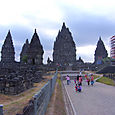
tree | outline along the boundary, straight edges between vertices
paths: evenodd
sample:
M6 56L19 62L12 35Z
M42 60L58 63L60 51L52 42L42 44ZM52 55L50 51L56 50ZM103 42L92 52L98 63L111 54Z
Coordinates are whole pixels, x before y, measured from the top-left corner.
M111 58L109 57L107 57L102 60L104 64L108 63L109 65L111 61Z
M25 63L27 63L27 59L28 59L27 55L26 55L22 57L22 61Z

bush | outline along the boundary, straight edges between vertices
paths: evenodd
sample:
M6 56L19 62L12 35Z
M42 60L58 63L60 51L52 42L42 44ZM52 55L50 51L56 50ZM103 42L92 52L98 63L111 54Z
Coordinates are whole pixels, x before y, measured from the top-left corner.
M25 63L27 63L27 59L28 57L26 55L22 57L22 61Z

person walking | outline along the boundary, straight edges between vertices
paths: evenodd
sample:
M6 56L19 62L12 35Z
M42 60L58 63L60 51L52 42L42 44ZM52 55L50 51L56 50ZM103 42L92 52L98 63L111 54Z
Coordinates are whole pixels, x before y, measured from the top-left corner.
M78 91L78 87L76 83L75 88L76 93Z
M83 77L79 76L79 84L81 87L82 83L82 78Z
M90 79L91 78L87 77L87 82L89 86L90 84Z
M76 79L75 77L74 82L76 85Z
M66 77L67 83L68 86L70 82L70 78L68 75Z
M79 82L79 75L77 75L77 82Z
M91 78L91 84L93 87L94 81L94 77L92 73Z
M85 74L85 79L87 79L87 74Z

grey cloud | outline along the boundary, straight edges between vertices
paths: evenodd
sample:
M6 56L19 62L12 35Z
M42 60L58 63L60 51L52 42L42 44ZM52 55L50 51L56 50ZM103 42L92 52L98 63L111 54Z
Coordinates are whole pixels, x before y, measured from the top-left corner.
M69 6L65 6L63 5L59 7L63 14L63 20L66 24L67 28L68 26L72 34L74 40L77 46L85 46L90 44L95 45L96 45L100 35L101 36L103 41L105 40L111 36L115 34L115 23L109 20L104 16L100 16L91 14L89 14L76 8L73 8ZM38 20L37 17L32 16L28 14L23 16L29 20L31 25L33 28L33 30L25 26L19 25L18 24L7 26L0 26L0 40L4 40L6 36L9 29L11 30L12 37L14 42L19 41L21 45L22 46L15 46L16 55L19 56L19 54L24 43L27 38L30 40L28 41L30 41L34 32L34 30L37 26L37 32L39 36L41 43L42 44L45 51L48 50L53 50L53 45L56 38L56 36L50 36L46 35L43 31L39 31L42 29L53 29L57 30L57 34L58 34L59 29L61 29L61 26L59 22L53 22L50 20L45 19L41 20ZM0 44L0 48L1 46L3 44Z
M35 28L32 29L34 30L30 30L28 27L15 25L11 25L9 26L0 26L0 41L4 41L8 32L9 28L10 29L13 41L13 42L15 49L15 57L18 57L19 56L22 49L23 44L24 44L26 39L29 39L29 43L33 35L34 31ZM44 33L39 31L40 25L37 30L38 36L39 34L39 38L41 42L41 43L43 46L44 51L48 50L52 50L53 49L53 45L55 37L53 38L52 38ZM0 50L1 50L3 43L0 43ZM47 29L48 27L48 26L51 27L51 25L52 24L48 25L48 22L47 24ZM55 24L53 27L52 25L52 28L55 28ZM44 26L45 29L45 25L41 25Z
M15 49L15 55L18 56L19 56L23 45L24 44L26 39L28 38L30 40L33 33L32 32L32 31L27 28L27 27L15 25L11 25L7 26L0 26L0 40L4 41L9 30L11 31L12 38ZM3 43L0 44L0 50L2 47Z
M95 45L97 42L99 38L99 36L102 36L102 39L103 41L109 37L114 35L115 33L115 22L110 21L106 16L95 15L93 14L89 14L76 8L77 9L73 8L71 8L63 7L65 8L61 8L63 9L64 19L68 27L69 27L75 41L78 46L82 46L86 45L91 44Z

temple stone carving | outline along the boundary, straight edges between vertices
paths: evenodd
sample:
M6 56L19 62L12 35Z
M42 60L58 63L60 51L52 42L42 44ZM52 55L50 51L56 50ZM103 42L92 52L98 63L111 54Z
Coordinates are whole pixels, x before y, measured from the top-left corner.
M43 48L40 42L39 37L36 31L36 30L35 28L35 32L31 40L29 48L27 54L27 58L28 58L27 62L28 64L37 65L43 64L43 52L44 54Z
M15 61L15 53L13 44L12 37L10 31L9 31L4 42L4 43L2 47L1 54L1 63L3 64L14 63Z
M101 36L98 41L97 45L94 56L95 56L95 59L94 63L97 64L102 64L102 62L103 64L102 59L107 57L108 55L107 50L105 48L103 41L101 40Z
M66 28L65 24L64 22L61 30L62 31L59 31L58 35L57 35L55 43L54 41L53 56L53 63L57 64L66 65L71 64L75 64L76 62L76 50L75 41L74 43L72 35L71 33L67 27Z
M27 53L29 48L29 44L28 39L27 39L25 44L23 45L22 50L20 54L20 62L23 63L24 62L24 58L27 58Z

